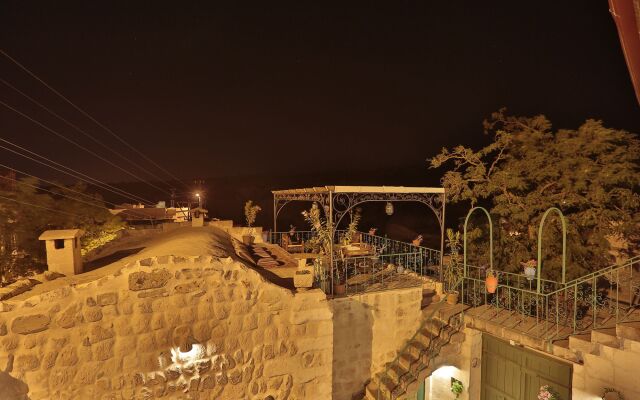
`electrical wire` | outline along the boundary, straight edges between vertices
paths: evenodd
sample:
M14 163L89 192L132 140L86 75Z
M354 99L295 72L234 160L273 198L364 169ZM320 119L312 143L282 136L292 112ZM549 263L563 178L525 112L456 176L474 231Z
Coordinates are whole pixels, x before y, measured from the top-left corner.
M164 178L161 178L152 172L138 164L129 158L126 157L116 150L107 145L66 119L22 91L0 77L0 82L7 86L27 99L52 115L78 132L89 138L93 141L130 164L156 179L157 181L162 182Z
M127 174L155 188L164 193L171 194L163 189L149 182L125 169L109 160L99 155L93 151L54 130L7 104L0 100L0 104L13 111L19 115L27 119L64 140L89 153L95 157L126 173Z
M79 215L70 213L64 211L56 210L46 207L20 201L6 197L0 195L0 199L3 199L26 205L33 207L44 209L52 212L69 215L75 217L80 217Z
M141 197L137 196L108 184L68 167L47 158L13 143L0 137L0 141L7 143L29 153L48 161L50 163L74 172L72 173L53 166L7 147L0 145L1 148L50 168L90 184L95 185L123 197L128 199L132 199L136 201L145 203L152 206L151 202Z
M65 195L61 193L54 192L50 190L23 182L13 178L7 177L0 175L0 178L3 179L13 181L18 184L27 186L43 191L50 193L57 196L60 196L82 203L98 208L109 211L110 209L107 207L85 201L69 196ZM106 202L108 201L98 200L84 193L67 188L61 185L55 185L67 190L89 197L96 201L102 201L105 203L112 204L117 207L114 203ZM143 214L139 211L132 209L130 209L131 214L140 217L149 217ZM40 180L41 178L31 175L27 174L27 175ZM0 165L6 168L8 168L1 164ZM21 171L13 170L17 172Z
M82 114L128 147L174 180L178 182L188 189L188 186L181 181L181 180L158 164L146 155L138 150L110 129L98 121L85 111L48 84L27 68L7 54L4 50L0 49L0 53L28 74L64 100Z

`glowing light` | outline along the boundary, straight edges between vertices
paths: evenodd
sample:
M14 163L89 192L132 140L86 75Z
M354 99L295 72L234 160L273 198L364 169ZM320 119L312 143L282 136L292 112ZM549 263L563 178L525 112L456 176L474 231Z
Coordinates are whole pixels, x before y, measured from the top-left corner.
M204 358L205 354L205 350L203 345L199 344L192 344L192 349L186 352L181 352L179 348L172 348L171 351L172 356L171 356L173 364L181 364L192 363L202 358Z
M195 194L196 197L200 197L200 194L198 193Z
M441 378L442 377L449 378L456 375L459 370L456 367L452 366L442 366L434 371L432 374L433 377Z

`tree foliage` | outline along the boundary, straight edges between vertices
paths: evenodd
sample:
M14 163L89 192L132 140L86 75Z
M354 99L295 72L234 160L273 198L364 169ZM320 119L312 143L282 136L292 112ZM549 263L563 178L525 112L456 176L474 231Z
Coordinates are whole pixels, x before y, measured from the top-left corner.
M504 270L519 270L519 262L536 257L537 231L542 214L550 207L560 208L567 218L568 240L568 273L572 278L603 267L611 262L610 239L616 238L632 245L638 241L640 222L639 172L640 142L635 135L622 130L605 127L601 121L589 119L577 129L553 129L550 121L542 115L529 118L510 116L501 109L484 122L485 133L493 135L494 141L477 151L461 145L450 150L446 148L430 160L431 168L438 168L450 162L454 167L443 175L443 184L450 202L468 201L471 205L488 204L492 215L497 218L495 261ZM559 275L561 247L560 225L556 218L547 218L543 237L544 267L548 276L557 280ZM486 253L487 230L475 224L470 236L476 247L481 236L486 243L474 250Z
M46 262L44 244L37 239L44 230L78 228L86 231L80 242L84 253L96 248L117 237L117 232L123 229L125 225L119 218L112 215L106 208L101 198L97 195L88 195L86 185L80 184L69 187L73 191L83 193L88 197L60 188L47 189L50 193L39 190L40 185L38 180L33 178L24 178L11 185L0 186L0 282L5 282L13 277L42 267Z

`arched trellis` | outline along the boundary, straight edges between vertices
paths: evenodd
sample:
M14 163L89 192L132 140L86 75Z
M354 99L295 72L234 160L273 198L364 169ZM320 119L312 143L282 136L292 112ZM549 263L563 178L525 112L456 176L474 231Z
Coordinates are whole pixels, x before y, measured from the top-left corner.
M274 198L274 220L273 229L277 232L277 219L284 206L293 201L318 202L324 210L329 224L333 229L333 236L335 236L337 227L346 214L351 213L354 208L364 203L380 201L389 202L418 202L424 204L434 212L439 223L441 232L440 255L440 264L442 264L442 257L444 250L445 212L445 193L444 188L406 187L372 186L326 186L309 188L272 191ZM330 260L333 266L333 253ZM440 269L440 277L442 280L442 273Z
M560 217L562 228L562 273L561 282L564 286L566 282L566 223L565 218L561 210L555 207L551 207L545 211L540 222L538 231L537 250L537 293L540 293L541 289L541 280L542 258L542 236L544 224L548 215L552 212L556 212Z
M489 212L485 208L481 207L473 207L468 213L465 219L463 230L463 275L466 279L467 275L467 226L470 216L477 210L483 211L487 218L489 223L489 265L490 269L493 269L493 225L491 217Z

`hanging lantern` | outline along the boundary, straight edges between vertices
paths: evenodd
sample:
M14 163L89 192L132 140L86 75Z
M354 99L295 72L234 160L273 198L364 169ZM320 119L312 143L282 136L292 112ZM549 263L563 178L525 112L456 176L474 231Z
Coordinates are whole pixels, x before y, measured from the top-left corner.
M486 281L485 281L487 293L495 293L497 289L498 285L498 280L493 271L489 270L487 273Z
M390 216L393 215L394 211L394 208L392 203L391 202L387 202L385 208L385 210L386 214Z

